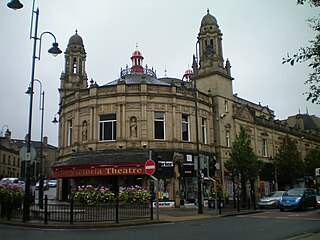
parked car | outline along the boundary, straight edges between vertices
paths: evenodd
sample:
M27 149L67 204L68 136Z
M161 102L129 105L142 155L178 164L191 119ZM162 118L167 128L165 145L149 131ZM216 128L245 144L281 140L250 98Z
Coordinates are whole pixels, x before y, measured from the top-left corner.
M0 182L0 184L18 184L19 182L18 178L10 177L5 177L7 178L2 178Z
M280 211L284 211L286 209L299 209L304 210L309 207L317 208L317 203L316 194L315 190L310 188L294 188L289 190L288 190L282 198L278 205Z
M57 187L57 180L53 179L51 180L50 180L48 184L49 184L49 187L53 187L53 188Z
M47 180L44 180L43 184L43 188L44 190L48 190L49 188L49 184ZM38 181L36 184L35 188L36 190L39 189L40 182Z
M22 187L24 188L25 186L25 182L23 181L18 181L18 184Z
M283 195L284 195L285 191L275 191L273 192L272 192L268 195L262 198L258 201L258 204L259 208L264 208L268 207L273 208L277 208L278 206L279 200L280 202Z
M316 197L317 201L317 208L320 208L320 195L318 193Z

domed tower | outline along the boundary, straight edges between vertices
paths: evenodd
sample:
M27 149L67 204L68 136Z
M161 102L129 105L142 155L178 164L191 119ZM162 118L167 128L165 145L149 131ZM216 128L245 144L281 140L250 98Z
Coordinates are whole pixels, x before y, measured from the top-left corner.
M216 18L209 13L209 8L206 15L202 19L200 29L198 36L199 46L199 57L200 63L199 75L207 75L217 71L223 74L228 74L228 70L227 72L224 65L223 53L222 48L222 34L218 25Z
M142 73L140 74L144 73L144 70L142 66L143 59L144 59L140 51L139 50L135 50L133 53L131 58L132 62L131 73Z
M182 81L190 82L193 76L193 71L192 70L188 68L185 72L182 79L184 80Z
M208 8L206 15L202 19L200 28L198 36L199 50L199 64L197 80L199 90L206 92L210 90L212 95L219 95L223 94L224 96L231 97L232 95L232 86L231 67L229 60L224 63L222 46L222 34L218 25L216 18L210 13Z
M70 37L65 54L65 69L61 76L61 90L70 90L83 89L87 88L87 75L85 69L86 54L82 38L78 35L77 30L74 35Z

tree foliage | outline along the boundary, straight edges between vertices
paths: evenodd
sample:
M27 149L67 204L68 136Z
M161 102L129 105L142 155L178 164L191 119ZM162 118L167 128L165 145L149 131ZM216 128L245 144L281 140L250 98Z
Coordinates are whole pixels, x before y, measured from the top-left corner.
M237 135L236 140L233 142L230 154L230 158L225 163L225 168L231 172L236 181L240 181L244 196L246 196L246 183L250 180L255 179L259 174L262 168L262 161L259 160L257 156L254 152L251 146L251 142L250 137L246 132L245 127L241 126L239 135Z
M286 186L293 187L295 180L304 177L304 165L301 154L298 150L297 146L295 141L287 135L287 136L283 138L282 142L278 149L277 154L275 158L275 163L277 175L278 182L280 186Z
M308 19L310 27L314 30L316 35L314 40L309 41L310 45L305 47L301 47L298 52L292 55L292 56L288 54L286 58L283 58L283 63L290 63L293 67L295 63L307 62L310 64L308 65L312 70L309 75L309 79L305 80L305 84L309 86L309 92L306 92L308 102L309 100L313 103L320 104L320 88L319 84L320 80L320 20L315 17ZM297 4L303 5L304 3L308 2L311 6L316 7L320 7L320 0L297 0Z
M305 0L297 0L297 4L303 5L304 3L309 2L310 5L313 6L319 7L320 5L320 1L318 0L307 0L309 1Z
M306 156L304 160L305 160L305 175L308 176L315 176L315 168L320 168L320 150L319 148L315 148L308 151Z

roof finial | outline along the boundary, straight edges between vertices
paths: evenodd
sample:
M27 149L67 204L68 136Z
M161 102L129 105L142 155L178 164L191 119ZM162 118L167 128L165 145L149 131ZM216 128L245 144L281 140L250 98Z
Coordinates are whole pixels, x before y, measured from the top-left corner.
M76 28L75 33L77 36L77 32L78 32Z
M165 71L164 69L165 75L166 76L167 76L167 72L166 65L165 66Z
M209 10L210 11L208 7L207 9L207 14L209 14Z
M136 43L136 49L138 49L138 43Z

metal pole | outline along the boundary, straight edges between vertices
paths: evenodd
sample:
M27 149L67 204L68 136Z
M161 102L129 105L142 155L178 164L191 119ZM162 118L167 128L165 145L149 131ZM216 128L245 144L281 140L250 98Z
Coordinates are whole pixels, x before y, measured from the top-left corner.
M156 178L152 175L149 176L154 180L156 195L155 193L156 207L156 220L159 220L159 206L158 191L158 179Z
M27 140L27 151L30 155L31 157L31 141L32 123L32 119L33 99L34 79L35 71L36 49L37 42L38 20L39 14L39 10L38 8L36 9L38 10L31 12L36 14L35 23L34 36L32 37L34 42L33 43L32 65L31 71L30 90L29 115L28 131ZM26 174L25 195L24 201L23 216L23 222L31 220L30 219L30 215L29 211L30 205L30 161L26 161Z
M202 191L201 174L200 163L200 159L199 154L200 156L199 143L199 132L198 125L199 127L198 118L198 106L197 89L196 80L198 76L198 66L197 61L195 56L193 56L193 66L194 80L193 78L194 84L194 92L195 110L195 114L196 122L195 120L196 128L196 150L198 165L198 170L197 174L198 182L198 212L199 214L203 214L202 199Z
M42 95L42 99L41 106L40 110L42 111L41 114L41 131L40 138L41 136L40 153L39 172L39 183L38 200L39 208L43 209L43 197L44 187L43 168L43 137L44 111L44 96L45 94L43 90L41 94Z

